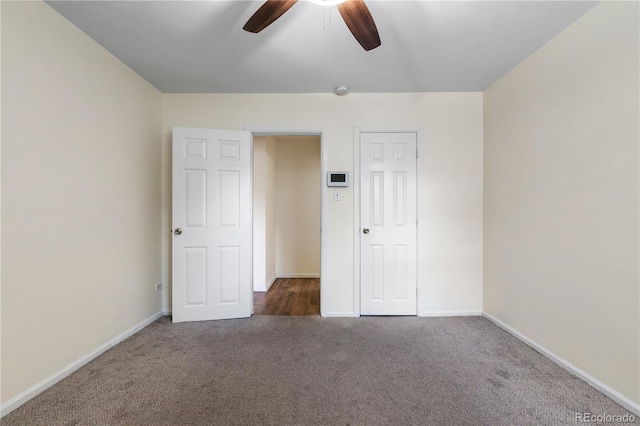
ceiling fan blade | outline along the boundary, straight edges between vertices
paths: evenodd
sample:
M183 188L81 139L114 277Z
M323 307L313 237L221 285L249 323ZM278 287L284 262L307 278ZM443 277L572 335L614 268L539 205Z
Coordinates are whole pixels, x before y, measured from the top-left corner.
M271 24L281 16L298 1L296 0L268 0L262 5L246 23L243 28L246 31L254 33L258 33Z
M373 18L363 0L349 0L338 5L338 9L346 24L356 39L367 52L381 45L381 41Z

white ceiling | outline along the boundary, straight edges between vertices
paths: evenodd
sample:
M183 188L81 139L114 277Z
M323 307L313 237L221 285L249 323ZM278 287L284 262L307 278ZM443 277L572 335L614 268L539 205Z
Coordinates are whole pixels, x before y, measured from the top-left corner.
M393 92L482 91L590 9L597 2L585 1L428 1L368 0L367 4L376 22L382 42L381 47L365 52L352 36L335 7L325 7L301 0L276 22L259 34L246 33L241 28L263 1L63 1L51 0L47 3L164 93L331 93L337 84L348 84L353 92Z

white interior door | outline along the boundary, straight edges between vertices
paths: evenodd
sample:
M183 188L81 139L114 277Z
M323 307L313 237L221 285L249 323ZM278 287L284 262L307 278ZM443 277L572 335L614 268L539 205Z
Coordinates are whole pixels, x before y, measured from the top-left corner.
M416 261L417 215L416 167L417 133L360 133L361 171L360 183L361 201L361 228L360 232L361 262L361 315L416 315L417 309L416 285L417 267Z
M173 127L172 206L172 285L172 316L174 322L209 320L247 317L251 315L252 302L251 277L251 179L250 132Z

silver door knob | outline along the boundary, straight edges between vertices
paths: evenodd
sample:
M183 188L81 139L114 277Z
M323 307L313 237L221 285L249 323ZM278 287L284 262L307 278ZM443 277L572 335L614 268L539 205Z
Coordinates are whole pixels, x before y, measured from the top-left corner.
M368 229L370 228L363 228L363 232L364 234L368 234L370 230Z
M180 228L176 228L174 232L177 235L181 235L182 233L182 229Z

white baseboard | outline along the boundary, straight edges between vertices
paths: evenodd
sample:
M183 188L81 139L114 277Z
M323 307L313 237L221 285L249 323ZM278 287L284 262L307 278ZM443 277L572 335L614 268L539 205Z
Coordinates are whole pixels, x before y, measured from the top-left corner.
M49 388L76 371L97 357L142 329L166 314L161 311L144 320L128 330L102 345L92 352L68 365L58 372L50 376L9 400L0 407L0 417L3 417L23 404Z
M510 326L489 314L483 311L482 315L494 324L508 332L523 342L554 362L561 367L578 377L619 404L636 415L640 416L640 404L634 402L620 393L559 356L525 336Z
M293 274L277 273L275 278L274 281L278 278L320 278L320 274Z
M266 286L266 291L268 291L276 280L277 280L278 276L274 274L274 275L271 279Z
M255 287L253 289L254 292L267 292L271 287L278 277L277 275L274 275L265 286Z
M443 317L464 316L482 316L482 311L424 311L418 315L421 317Z
M465 316L483 316L482 312L478 311L426 311L417 315L420 317L442 317ZM362 315L352 312L330 312L322 315L322 317L359 317Z
M330 318L331 317L359 317L361 316L353 312L331 312L327 313L321 314L322 317Z
M320 278L320 274L275 274L265 287L254 288L254 291L259 292L264 292L268 291L277 279L281 278L285 279L290 278Z

